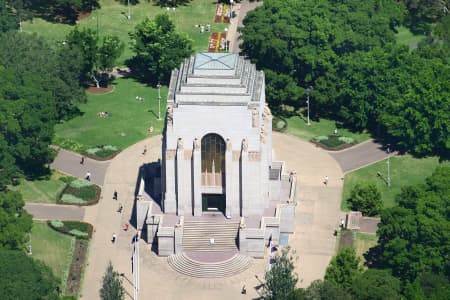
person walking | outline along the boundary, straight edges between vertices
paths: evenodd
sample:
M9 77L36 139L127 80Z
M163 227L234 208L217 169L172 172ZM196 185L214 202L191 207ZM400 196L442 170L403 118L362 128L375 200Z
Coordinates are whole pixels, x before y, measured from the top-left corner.
M118 200L118 194L116 190L114 190L113 197L114 200Z
M324 184L327 186L329 179L328 175L327 177L326 175L324 179Z
M83 156L81 156L80 164L83 165L84 165L85 157Z
M123 209L123 206L120 202L117 212L121 213Z
M112 236L112 240L111 240L114 245L115 242L117 237L116 233L113 233Z
M124 231L127 231L129 226L128 222L127 224L126 222L124 226Z
M147 150L147 146L145 144L144 149L142 154L145 155L146 155Z
M91 175L90 171L88 171L85 176L85 178L87 181L91 181Z

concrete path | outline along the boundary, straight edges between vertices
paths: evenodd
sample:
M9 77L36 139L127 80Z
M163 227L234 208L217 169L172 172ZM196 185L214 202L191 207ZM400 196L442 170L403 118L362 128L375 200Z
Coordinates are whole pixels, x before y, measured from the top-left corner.
M338 226L342 214L339 209L342 186L341 178L342 174L339 166L328 153L294 137L274 133L273 137L275 158L287 160L288 168L297 170L299 179L299 201L297 209L297 229L290 242L299 257L296 267L302 281L300 286L307 286L313 280L323 278L325 270L335 250L335 238L332 231ZM90 217L95 225L95 230L91 244L88 262L81 299L98 299L102 277L110 260L117 271L125 275L124 286L127 293L126 299L131 299L133 294L131 257L132 251L132 238L135 232L131 227L127 232L122 229L131 216L135 186L139 168L142 164L156 161L160 158L161 136L157 136L138 143L125 150L112 160L106 174L102 192L103 197ZM140 267L140 299L230 299L237 297L244 299L251 299L260 296L255 288L262 285L258 278L263 279L268 260L256 260L250 269L237 276L221 279L201 279L184 276L173 271L167 263L167 259L158 257L152 252L144 241L140 241L141 262ZM110 199L115 188L119 194L119 201ZM124 204L123 214L117 212L118 201ZM247 296L240 295L243 283L247 286ZM117 243L112 244L110 240L113 233L118 235ZM329 183L326 187L322 182L324 176L329 176ZM146 155L141 155L145 144L148 150Z
M91 181L96 184L102 186L105 176L106 170L110 162L111 161L97 161L89 158L85 158L84 165L80 164L81 159L81 155L79 154L62 149L59 149L58 154L53 162L49 167L54 168L64 173L80 178L84 178L88 170L91 174Z
M336 152L330 151L330 155L339 163L343 172L346 173L363 167L387 158L390 155L395 155L396 153L388 154L384 146L378 143L371 139L348 149Z
M259 6L263 5L262 1L257 2L257 1L250 2L249 0L243 0L240 4L233 6L236 13L236 17L232 19L231 24L229 29L229 33L232 32L232 35L228 34L230 41L230 48L232 53L240 53L240 46L239 48L240 43L239 38L240 34L237 30L241 27L243 27L243 20L248 12L254 9Z
M56 219L61 220L82 221L84 220L85 212L85 207L76 206L62 205L53 204L31 203L27 203L25 206L26 211L32 215L34 220L49 220Z

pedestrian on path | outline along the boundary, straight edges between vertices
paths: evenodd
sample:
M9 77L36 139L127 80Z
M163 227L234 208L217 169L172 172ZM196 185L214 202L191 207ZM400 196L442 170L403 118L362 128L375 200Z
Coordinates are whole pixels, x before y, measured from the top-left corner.
M84 165L84 163L85 157L83 156L81 156L80 164L83 165Z
M124 231L127 231L129 226L128 222L127 224L126 222L124 226Z
M147 147L145 144L144 149L142 154L145 155L147 151Z
M241 294L245 295L246 293L246 288L245 284L244 284L241 291Z
M329 179L329 177L327 176L325 176L323 183L327 186Z
M115 242L117 237L115 232L114 234L113 232L112 236L112 240L111 240L114 245Z
M340 222L340 226L343 230L344 229L345 223L344 219L342 218L341 218Z
M120 202L119 205L117 212L121 213L123 209L123 206Z
M116 190L114 190L113 197L114 200L118 200L118 194Z
M85 178L87 181L91 181L91 175L90 171L88 171L85 176Z

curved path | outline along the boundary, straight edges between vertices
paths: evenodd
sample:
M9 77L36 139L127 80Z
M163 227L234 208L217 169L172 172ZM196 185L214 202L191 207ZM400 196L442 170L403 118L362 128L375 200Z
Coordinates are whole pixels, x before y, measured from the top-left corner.
M81 159L81 155L79 154L62 149L58 149L58 153L55 159L51 164L50 167L58 170L64 173L80 178L84 178L88 170L91 174L91 181L97 185L102 186L103 184L107 168L108 168L110 161L97 161L89 158L85 158L84 164L80 164Z
M330 150L330 155L338 162L342 169L344 173L346 173L358 169L387 158L390 155L392 155L396 153L387 154L385 146L384 146L371 139L355 146L341 151L334 152Z
M307 286L313 280L323 278L326 267L334 254L336 241L332 231L338 226L341 215L339 207L342 187L342 173L338 164L328 153L294 137L273 133L274 159L286 160L288 169L297 169L299 181L299 199L297 211L296 233L290 237L290 244L300 258L295 267L301 279L300 286ZM139 168L142 164L156 161L160 158L161 136L157 136L138 143L125 150L112 160L107 170L102 191L103 198L91 218L95 226L81 299L98 299L102 277L110 260L117 271L124 274L124 284L127 294L133 295L131 255L132 251L132 238L135 233L131 228L127 231L122 230L123 226L129 219L131 215L135 186ZM166 258L157 257L144 242L140 241L141 262L140 267L140 297L144 299L229 299L235 297L254 298L259 296L255 288L261 284L258 278L263 279L267 260L256 260L250 268L239 275L223 279L192 278L179 274L170 268ZM122 215L116 211L118 203L110 198L115 188L119 194L119 201L125 206ZM247 285L247 295L243 297L240 293L243 284ZM112 233L116 233L118 237L115 245L110 242ZM329 176L329 183L326 187L322 182L324 176ZM148 150L146 155L141 155L145 144Z

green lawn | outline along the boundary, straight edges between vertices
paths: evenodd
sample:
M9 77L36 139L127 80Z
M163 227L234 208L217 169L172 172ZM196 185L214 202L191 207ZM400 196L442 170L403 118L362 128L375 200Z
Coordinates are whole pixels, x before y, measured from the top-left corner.
M308 126L306 120L299 116L295 116L287 119L288 125L287 132L302 139L310 140L314 137L319 136L327 136L333 134L336 127L336 122L331 120L322 119L318 122L314 121L310 121L311 125ZM343 128L338 128L338 134L342 136L351 137L358 143L362 142L370 138L370 133L355 133Z
M361 259L364 264L365 260L363 255L368 251L368 250L376 245L378 240L376 234L362 233L354 233L354 244L356 255L361 258Z
M169 14L179 30L186 33L194 42L194 51L208 50L208 43L209 33L200 33L198 28L195 27L196 24L211 24L211 31L223 31L226 25L214 23L215 7L215 1L209 0L193 0L189 5L177 7L175 11L168 12L166 8L162 8L153 5L153 3L143 0L139 4L131 6L131 19L127 20L127 6L121 4L115 0L100 0L101 7L99 10L93 11L91 15L84 18L77 23L81 28L86 27L97 31L97 23L100 35L105 34L112 34L118 36L126 45L125 50L119 61L118 65L123 65L126 58L130 58L132 54L128 32L133 31L134 27L148 17L152 18L158 14L167 12ZM62 42L69 31L72 30L73 26L47 22L41 19L36 18L31 22L24 22L23 26L24 32L29 32L36 33L45 37L51 41L55 45Z
M415 35L407 28L403 26L398 26L400 27L396 27L396 29L398 33L396 35L396 39L399 44L407 45L411 48L416 48L418 43L424 39L426 37L423 35Z
M341 206L343 210L349 210L345 200L349 198L352 188L359 182L374 182L380 189L385 208L395 206L395 196L400 192L402 187L419 183L423 183L426 177L430 176L436 167L440 164L438 158L434 157L418 159L408 155L397 157L392 157L390 160L391 186L387 187L386 183L376 174L379 172L386 178L387 174L387 161L384 160L361 169L354 171L345 175L343 194Z
M69 268L71 263L75 238L57 232L52 229L44 222L34 221L30 239L32 247L32 257L42 261L51 268L56 276L61 279L62 285L64 288L66 280Z
M25 180L21 180L20 185L9 187L13 190L19 191L22 195L25 202L30 203L56 203L56 197L57 193L61 191L65 187L65 183L57 179L64 175L54 170L53 169L51 179L39 179L32 181Z
M157 121L158 107L158 102L157 89L146 86L130 78L121 78L114 81L114 91L103 95L98 95L88 94L88 99L87 103L78 105L83 114L63 123L56 125L55 130L57 138L69 139L88 147L93 147L99 145L111 145L122 149L143 139L148 136L147 130L150 126L154 127L153 135L161 133L164 121ZM161 87L161 118L164 119L165 113L167 93L167 86ZM111 116L106 118L99 118L98 113L103 111L111 114ZM136 96L144 97L144 101L142 102L136 100Z

